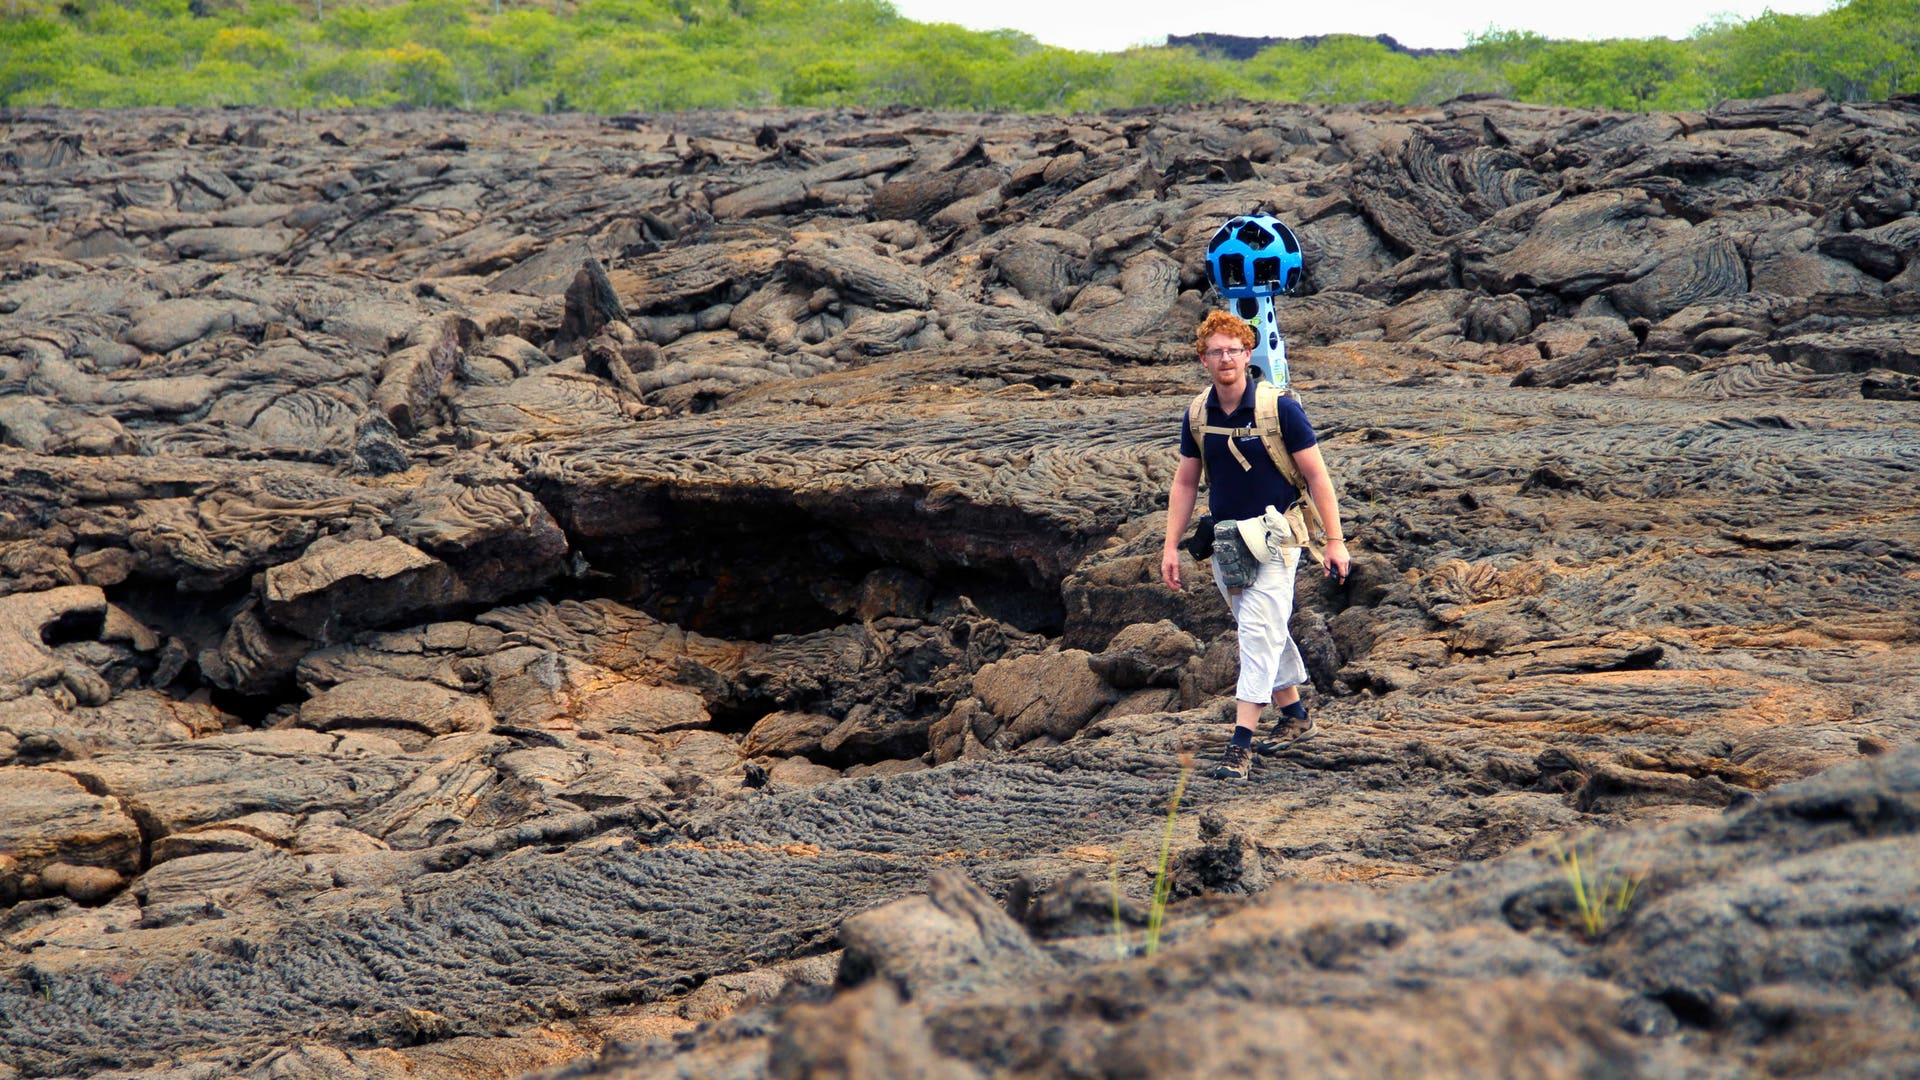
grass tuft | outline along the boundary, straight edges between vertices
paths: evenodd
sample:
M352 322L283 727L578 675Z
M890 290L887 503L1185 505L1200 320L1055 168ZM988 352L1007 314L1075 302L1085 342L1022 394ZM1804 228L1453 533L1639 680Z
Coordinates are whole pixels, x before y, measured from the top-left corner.
M1646 872L1632 873L1611 868L1601 869L1590 845L1584 858L1578 843L1565 848L1554 844L1553 852L1571 888L1584 932L1589 941L1596 940L1630 909L1646 876Z
M1171 891L1170 856L1180 802L1194 769L1194 757L1191 752L1181 751L1179 758L1182 768L1169 807L1149 911L1145 955L1152 957L1157 950Z

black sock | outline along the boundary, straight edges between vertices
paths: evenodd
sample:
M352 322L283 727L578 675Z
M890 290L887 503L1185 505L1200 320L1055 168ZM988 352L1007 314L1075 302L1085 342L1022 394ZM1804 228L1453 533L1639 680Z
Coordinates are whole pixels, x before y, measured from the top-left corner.
M1253 729L1237 725L1233 729L1230 744L1244 749L1251 748L1254 734Z
M1294 719L1304 719L1307 715L1307 710L1303 701L1297 700L1291 704L1280 706L1280 713Z

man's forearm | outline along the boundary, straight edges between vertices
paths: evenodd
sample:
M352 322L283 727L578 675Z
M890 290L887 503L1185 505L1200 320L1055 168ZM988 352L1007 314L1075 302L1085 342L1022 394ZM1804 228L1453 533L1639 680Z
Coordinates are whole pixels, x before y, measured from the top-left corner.
M1344 539L1345 535L1335 491L1327 474L1323 471L1308 482L1309 493L1328 539Z

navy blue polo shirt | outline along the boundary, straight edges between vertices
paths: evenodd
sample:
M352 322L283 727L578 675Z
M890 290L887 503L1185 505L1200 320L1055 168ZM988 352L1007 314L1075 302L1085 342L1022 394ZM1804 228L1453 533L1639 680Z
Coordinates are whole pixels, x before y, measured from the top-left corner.
M1206 463L1209 486L1209 510L1217 520L1235 520L1259 516L1269 504L1284 510L1299 497L1298 489L1288 482L1266 452L1265 444L1258 434L1252 432L1235 440L1251 468L1244 470L1227 445L1229 435L1206 435ZM1278 401L1278 418L1285 447L1290 454L1317 445L1317 437L1299 402L1283 394ZM1227 414L1219 407L1216 389L1208 390L1206 426L1252 429L1255 425L1256 384L1251 378L1236 411ZM1198 458L1200 451L1183 412L1179 451L1183 457Z

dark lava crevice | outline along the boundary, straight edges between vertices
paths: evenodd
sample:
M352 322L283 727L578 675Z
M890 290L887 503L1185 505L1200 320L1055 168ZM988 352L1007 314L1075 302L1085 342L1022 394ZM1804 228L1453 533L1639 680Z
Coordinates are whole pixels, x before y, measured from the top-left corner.
M536 492L590 566L579 595L597 595L631 604L655 617L710 636L759 641L828 629L859 619L863 584L900 570L923 582L933 603L965 596L981 612L1030 633L1059 635L1065 623L1060 583L1083 550L1044 541L1053 531L1006 507L951 506L930 515L907 488L813 501L769 489L692 491L662 484L620 500L626 512L581 507L579 493Z

